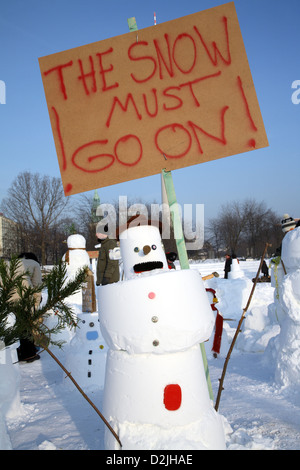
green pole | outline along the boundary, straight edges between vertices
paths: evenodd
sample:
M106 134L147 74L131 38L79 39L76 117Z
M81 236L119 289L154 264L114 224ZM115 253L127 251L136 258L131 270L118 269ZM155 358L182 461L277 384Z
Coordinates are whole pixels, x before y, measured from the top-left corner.
M178 254L181 269L189 269L189 263L185 243L182 227L180 211L177 202L171 171L162 170L163 180L165 187L166 192L171 215L175 238Z
M190 269L188 258L182 227L181 215L177 201L171 171L166 171L164 168L162 171L162 178L166 192L167 197L170 210L174 233L178 254L181 269ZM213 394L205 348L203 342L200 345L205 372L208 388L210 399L213 400Z

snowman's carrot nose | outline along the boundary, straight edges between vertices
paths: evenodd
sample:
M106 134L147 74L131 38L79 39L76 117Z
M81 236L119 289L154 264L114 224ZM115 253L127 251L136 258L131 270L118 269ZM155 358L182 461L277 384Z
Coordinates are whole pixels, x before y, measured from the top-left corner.
M148 255L146 254L150 253L151 249L152 248L148 245L145 245L143 248L144 255Z

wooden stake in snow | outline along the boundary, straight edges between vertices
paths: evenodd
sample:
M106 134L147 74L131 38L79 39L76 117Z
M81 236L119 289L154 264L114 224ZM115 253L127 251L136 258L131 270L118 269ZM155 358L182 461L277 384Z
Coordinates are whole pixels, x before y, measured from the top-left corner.
M71 374L63 365L58 359L48 348L44 346L44 348L57 363L62 369L70 379L82 395L88 402L100 417L104 423L109 429L116 439L122 449L122 445L120 439L103 415L99 410L89 398L78 384L72 376Z
M221 377L219 380L219 387L215 406L215 410L218 411L221 395L223 388L223 384L227 368L228 363L233 349L238 335L241 330L241 327L247 311L251 302L253 295L262 266L265 256L267 249L272 244L266 243L261 259L260 263L253 285L252 289L247 302L246 306L243 310L243 312L238 324L237 328L229 349L225 361Z

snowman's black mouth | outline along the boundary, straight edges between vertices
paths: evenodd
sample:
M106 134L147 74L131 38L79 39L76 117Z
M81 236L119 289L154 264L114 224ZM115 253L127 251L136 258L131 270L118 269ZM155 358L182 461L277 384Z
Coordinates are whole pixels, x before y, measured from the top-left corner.
M133 268L135 273L138 273L150 271L155 269L159 269L163 268L163 262L159 261L150 261L146 262L140 263L134 265Z

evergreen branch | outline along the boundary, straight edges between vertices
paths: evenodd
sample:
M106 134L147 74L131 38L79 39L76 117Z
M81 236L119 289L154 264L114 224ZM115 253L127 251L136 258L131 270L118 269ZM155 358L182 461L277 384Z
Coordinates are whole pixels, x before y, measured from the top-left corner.
M20 337L32 340L38 345L49 344L62 345L61 341L55 341L52 337L68 325L71 329L77 326L76 317L71 306L67 302L67 298L78 291L86 280L87 271L87 267L80 269L73 280L67 280L66 264L61 261L58 265L54 266L50 273L46 276L42 284L36 287L28 286L23 282L26 278L26 273L18 274L19 260L13 258L9 264L0 259L0 338L7 346L19 340ZM42 322L47 318L54 313L56 314L58 321L56 326L50 329ZM43 290L47 290L47 299L44 305L36 306L37 299L41 294ZM10 325L12 317L14 317L14 324ZM16 293L16 299L13 298Z

